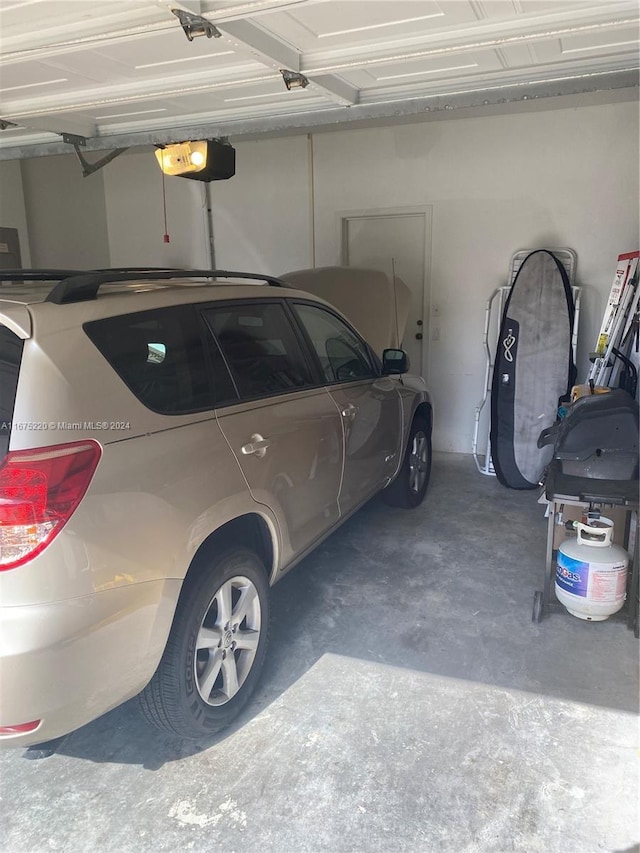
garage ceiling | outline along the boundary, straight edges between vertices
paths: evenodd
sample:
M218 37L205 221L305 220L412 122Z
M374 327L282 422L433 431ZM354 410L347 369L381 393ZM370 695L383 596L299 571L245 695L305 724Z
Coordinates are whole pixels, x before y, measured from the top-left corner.
M263 133L282 133L361 120L398 118L450 109L636 86L638 82L638 0L305 0L207 0L179 3L168 0L3 0L0 9L1 102L0 159L69 151L61 133L85 137L87 150L214 137L238 138ZM213 36L188 40L173 9L180 8L213 23ZM288 91L280 70L302 73L309 85Z

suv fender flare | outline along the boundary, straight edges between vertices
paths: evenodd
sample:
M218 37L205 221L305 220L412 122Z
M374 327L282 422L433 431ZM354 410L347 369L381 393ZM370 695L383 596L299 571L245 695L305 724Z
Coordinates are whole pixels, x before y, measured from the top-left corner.
M193 529L191 541L194 546L183 581L202 564L206 562L211 549L218 549L235 545L242 545L256 551L264 562L270 586L274 584L282 558L282 536L276 517L267 506L251 502L248 506L246 500L237 501L232 498L211 509L215 514L215 525L206 523L208 518L200 518L196 524L200 531L210 530L207 534L200 537L198 542Z
M430 393L425 390L420 395L416 395L412 401L412 405L410 410L404 409L404 416L406 419L403 423L402 445L398 457L398 464L394 473L388 482L392 482L398 474L402 466L407 446L412 423L416 415L424 417L427 421L431 429L433 425L433 408Z

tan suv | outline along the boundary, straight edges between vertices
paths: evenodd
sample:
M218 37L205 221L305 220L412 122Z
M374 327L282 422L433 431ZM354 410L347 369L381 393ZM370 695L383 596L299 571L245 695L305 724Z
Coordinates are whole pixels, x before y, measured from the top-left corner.
M0 272L0 438L0 742L26 746L65 735L139 693L143 713L158 726L184 737L202 737L228 724L248 700L256 684L266 653L269 615L269 587L381 488L392 504L416 507L425 495L431 464L431 404L423 379L405 374L407 358L401 350L385 350L380 360L350 324L326 302L269 277L233 272L137 269L66 273L62 271Z

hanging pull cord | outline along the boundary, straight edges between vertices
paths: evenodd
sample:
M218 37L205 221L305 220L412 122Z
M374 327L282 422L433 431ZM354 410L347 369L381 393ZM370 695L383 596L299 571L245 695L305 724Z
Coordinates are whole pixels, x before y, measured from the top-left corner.
M162 181L163 209L164 225L163 243L169 243L170 241L167 224L166 192L165 187L165 173L161 171Z

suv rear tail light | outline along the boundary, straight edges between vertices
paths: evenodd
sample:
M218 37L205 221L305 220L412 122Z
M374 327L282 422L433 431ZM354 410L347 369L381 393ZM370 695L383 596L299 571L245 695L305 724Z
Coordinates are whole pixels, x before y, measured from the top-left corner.
M10 726L0 726L0 737L4 736L28 733L34 731L39 727L41 720L36 720L31 722Z
M98 464L103 449L94 439L71 443L21 451L9 451L0 466L0 571L17 567L31 560L45 548L62 529L77 507L86 492Z

